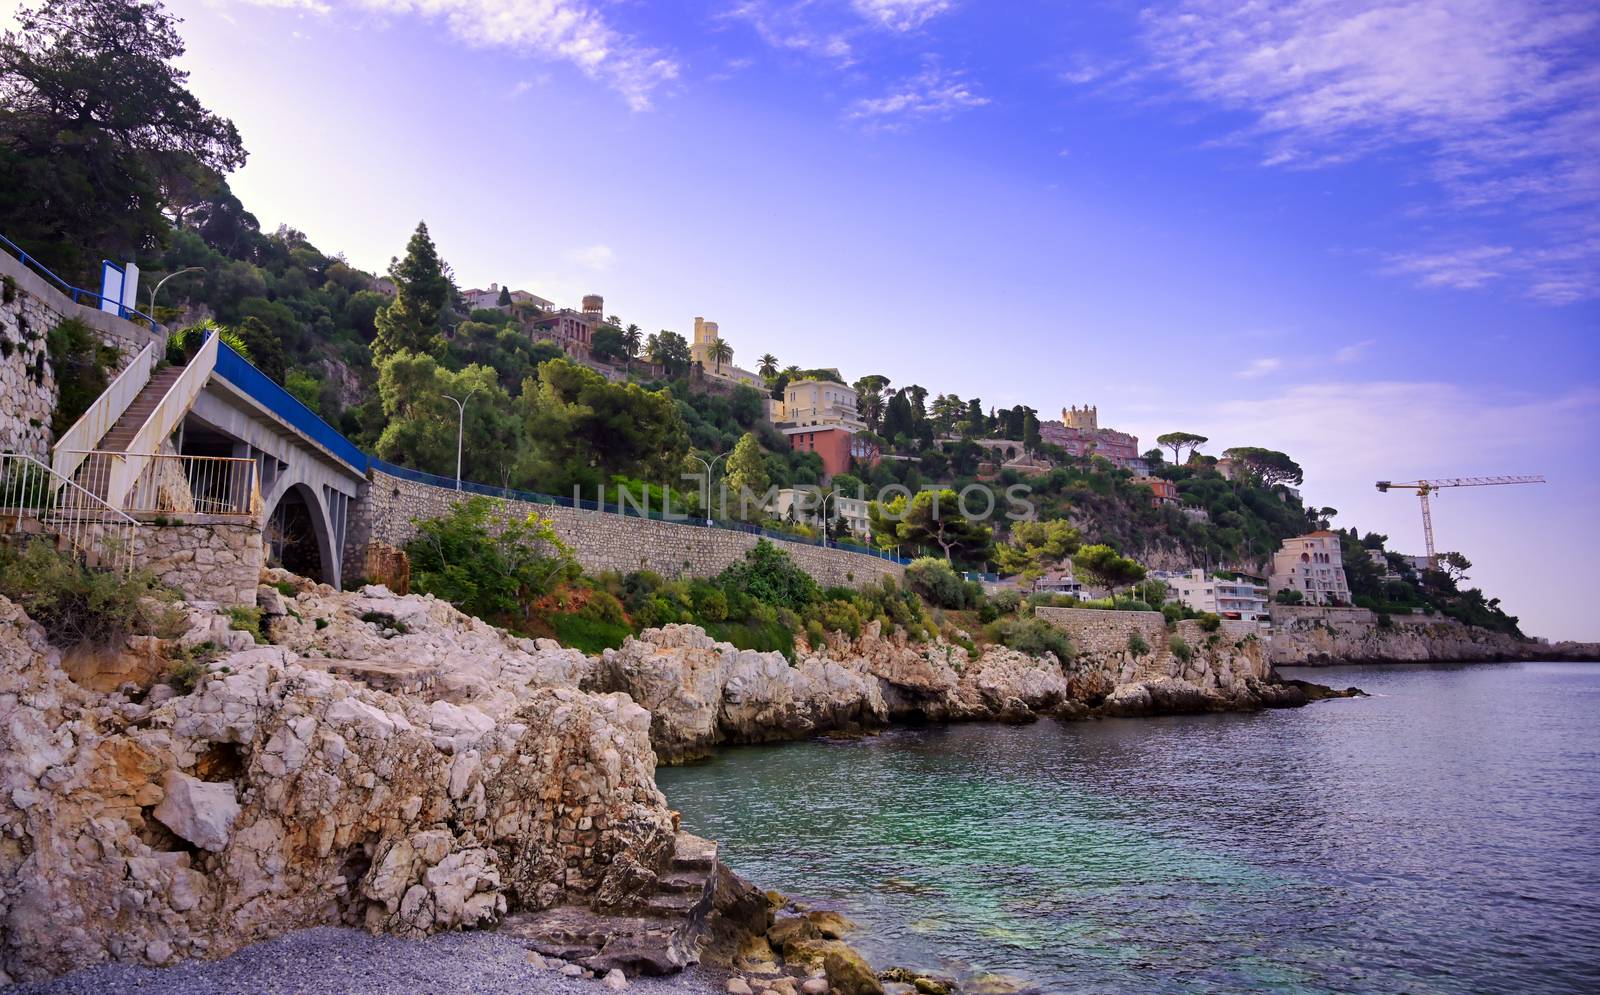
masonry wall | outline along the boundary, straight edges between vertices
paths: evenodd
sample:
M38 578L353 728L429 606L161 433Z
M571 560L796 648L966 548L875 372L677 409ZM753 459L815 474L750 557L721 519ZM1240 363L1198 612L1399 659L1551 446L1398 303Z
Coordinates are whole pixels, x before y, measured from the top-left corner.
M666 576L712 577L744 557L760 538L746 533L516 501L492 499L518 517L533 512L551 520L559 536L571 546L579 563L589 572L650 570ZM363 497L352 509L344 557L346 577L361 576L370 541L402 546L416 534L415 520L441 516L465 496L454 490L410 481L374 471ZM904 568L892 561L845 551L776 540L776 544L822 585L859 587L888 575L900 579Z
M1162 613L1144 612L1048 607L1037 607L1034 614L1067 633L1077 654L1072 666L1081 673L1097 671L1107 674L1114 683L1122 684L1180 678L1204 689L1229 688L1246 679L1264 679L1270 671L1266 658L1265 643L1255 625L1227 621L1215 632L1206 632L1196 620L1180 621L1170 631ZM1189 646L1192 655L1186 661L1171 651L1173 635ZM1129 645L1134 633L1140 636L1147 650L1136 655Z
M154 525L147 522L135 530L136 566L154 574L159 581L182 592L187 600L212 601L222 605L254 605L264 558L261 528L254 524L229 523L210 524Z
M109 374L113 379L119 369L152 339L148 328L74 302L44 278L5 251L0 251L0 372L0 451L26 452L47 462L51 443L50 420L59 395L47 353L47 336L58 324L71 317L85 322L103 342L117 349L123 358Z

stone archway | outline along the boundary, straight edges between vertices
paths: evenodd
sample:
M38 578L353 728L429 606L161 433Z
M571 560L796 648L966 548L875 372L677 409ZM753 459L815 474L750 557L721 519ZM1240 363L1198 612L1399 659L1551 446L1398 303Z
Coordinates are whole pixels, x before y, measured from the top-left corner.
M321 583L337 584L339 577L339 557L331 542L325 517L311 489L306 484L294 484L285 490L268 517L264 537L270 562L281 564L285 569Z

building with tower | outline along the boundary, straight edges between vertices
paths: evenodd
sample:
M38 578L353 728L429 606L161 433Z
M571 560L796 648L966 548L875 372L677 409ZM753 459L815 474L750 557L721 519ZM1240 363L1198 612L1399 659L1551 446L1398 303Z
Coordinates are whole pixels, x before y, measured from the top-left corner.
M1074 406L1063 408L1061 420L1041 422L1040 435L1043 442L1058 446L1071 456L1082 457L1101 456L1118 466L1142 472L1145 468L1139 454L1137 436L1099 426L1097 407L1087 405L1081 408Z

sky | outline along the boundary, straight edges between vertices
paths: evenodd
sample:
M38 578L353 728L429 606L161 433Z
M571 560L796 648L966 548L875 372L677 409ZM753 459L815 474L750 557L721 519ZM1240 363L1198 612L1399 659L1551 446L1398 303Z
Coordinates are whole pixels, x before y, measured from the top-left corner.
M960 0L170 0L182 18L192 90L240 127L251 160L230 182L267 228L285 222L366 269L382 270L423 218L463 287L505 282L568 306L594 291L625 321L688 333L696 315L717 321L742 366L771 351L784 364L839 367L850 380L871 372L997 406L1097 404L1102 425L1135 432L1146 449L1165 430L1200 432L1212 454L1238 444L1283 449L1304 465L1306 501L1339 509L1335 524L1388 534L1391 550L1423 551L1416 498L1374 490L1375 480L1541 473L1549 484L1450 490L1434 499L1437 543L1473 560L1472 578L1539 636L1600 639L1595 589L1600 427L1600 14L1592 3L1507 0L977 2Z

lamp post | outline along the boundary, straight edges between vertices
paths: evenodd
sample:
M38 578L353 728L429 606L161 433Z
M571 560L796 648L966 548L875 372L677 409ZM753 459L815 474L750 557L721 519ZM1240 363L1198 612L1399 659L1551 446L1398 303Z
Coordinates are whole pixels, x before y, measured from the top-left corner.
M204 272L204 267L196 266L191 266L169 274L161 279L150 291L150 318L154 319L155 306L158 292L166 282L175 277L194 272Z
M464 412L465 404L479 388L475 388L460 400L449 394L440 395L455 402L458 407L458 436L456 482L456 490L461 491L462 465L462 447L464 431Z
M837 496L835 492L830 490L824 497L822 503L820 512L821 514L824 545L826 547L828 540L829 518L827 511L828 501L833 499Z
M706 525L713 524L711 517L710 491L712 478L713 468L718 461L731 454L732 449L712 458L709 462L703 458L690 452L689 457L699 462L705 467L706 473L705 491L706 517Z

